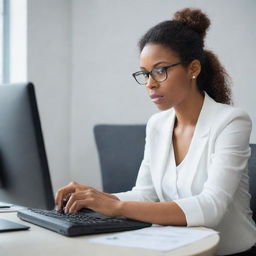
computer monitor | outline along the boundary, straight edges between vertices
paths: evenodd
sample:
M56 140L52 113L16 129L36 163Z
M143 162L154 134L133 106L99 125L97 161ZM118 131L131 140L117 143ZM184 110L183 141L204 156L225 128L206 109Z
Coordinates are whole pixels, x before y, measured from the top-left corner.
M53 209L54 205L54 199L52 187L41 128L34 87L32 83L25 84L20 84L0 85L0 202L4 202L29 207L45 209Z

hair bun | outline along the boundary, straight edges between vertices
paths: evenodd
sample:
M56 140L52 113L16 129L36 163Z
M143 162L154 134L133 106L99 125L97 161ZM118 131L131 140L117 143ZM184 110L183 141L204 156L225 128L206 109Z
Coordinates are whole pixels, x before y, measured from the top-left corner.
M210 25L210 21L206 14L205 14L199 9L194 9L186 8L176 12L173 20L175 20L187 25L188 26L193 30L197 32L200 36L202 40L203 40L206 34L206 32Z

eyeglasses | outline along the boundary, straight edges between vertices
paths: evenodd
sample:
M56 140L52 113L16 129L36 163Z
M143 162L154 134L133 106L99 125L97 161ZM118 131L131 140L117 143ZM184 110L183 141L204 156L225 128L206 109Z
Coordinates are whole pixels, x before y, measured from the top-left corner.
M178 65L183 64L186 62L179 62L168 66L157 68L155 68L151 71L139 71L132 74L138 84L142 85L146 85L148 83L149 75L156 81L158 82L162 82L166 80L168 78L167 74L167 70Z

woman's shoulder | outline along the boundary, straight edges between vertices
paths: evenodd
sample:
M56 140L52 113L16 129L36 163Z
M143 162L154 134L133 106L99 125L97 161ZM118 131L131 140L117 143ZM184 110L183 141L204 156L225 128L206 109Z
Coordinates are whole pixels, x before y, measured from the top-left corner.
M238 127L240 126L243 127L250 127L252 126L252 122L250 117L247 112L240 108L235 106L216 102L208 96L210 99L210 103L215 110L213 113L215 114L213 115L208 117L210 121L211 118L212 120L212 131L218 129L216 130L223 129L230 124L234 125Z
M215 119L220 121L221 120L225 122L232 121L230 120L237 119L242 119L247 120L251 122L251 118L250 117L246 111L238 107L231 105L220 103L218 103L214 101L214 102L216 105L216 116L214 117Z

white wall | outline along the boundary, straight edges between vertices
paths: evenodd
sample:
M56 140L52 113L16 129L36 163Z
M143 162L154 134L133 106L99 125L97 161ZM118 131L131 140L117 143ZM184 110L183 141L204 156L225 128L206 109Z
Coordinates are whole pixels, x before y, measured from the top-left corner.
M72 179L97 187L101 186L98 160L92 132L93 126L99 123L145 123L149 116L157 110L148 99L144 89L137 86L130 74L138 69L138 58L137 41L147 29L159 22L170 18L178 9L186 7L197 7L209 14L212 24L206 40L206 46L217 54L233 79L233 88L235 104L248 111L255 124L256 122L255 100L256 90L254 74L256 54L255 48L256 38L254 24L256 24L256 1L252 0L215 1L205 0L192 1L168 0L157 1L153 0L126 1L114 0L74 0L72 15L72 60L73 66L72 73L71 158ZM253 129L251 141L256 143L256 128Z
M208 13L212 23L210 30L206 39L206 46L217 54L233 79L233 88L235 104L245 109L256 124L255 101L256 89L254 79L256 53L255 49L256 41L256 35L254 27L256 23L256 0L182 0L136 0L36 0L28 0L28 79L36 84L40 111L53 183L55 190L72 179L101 189L100 171L97 154L92 131L94 125L100 123L145 123L151 114L158 111L149 100L144 88L137 85L130 74L138 69L138 55L137 42L147 29L159 22L170 18L176 10L186 7L197 7ZM253 128L251 141L256 143L256 129Z
M146 95L145 89L136 85L133 80L131 73L138 69L137 61L138 59L137 40L141 33L140 29L137 29L138 19L133 18L134 14L134 9L138 1L79 1L73 1L72 26L72 61L73 65L72 86L72 111L71 156L72 178L86 184L89 184L98 188L101 186L98 159L93 134L93 125L100 123L145 123L149 116L154 111L154 107L149 102Z
M71 26L71 2L68 0L28 0L28 26L27 31L28 35L27 42L27 46L28 80L34 82L36 87L36 91L43 130L53 185L55 190L70 180L69 164L70 148L69 133L70 135L70 111L71 107L70 102L71 86L71 56L70 58L71 42L70 32Z

